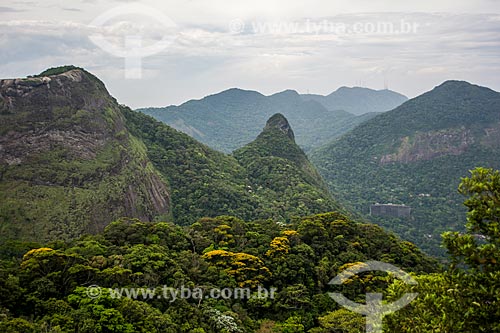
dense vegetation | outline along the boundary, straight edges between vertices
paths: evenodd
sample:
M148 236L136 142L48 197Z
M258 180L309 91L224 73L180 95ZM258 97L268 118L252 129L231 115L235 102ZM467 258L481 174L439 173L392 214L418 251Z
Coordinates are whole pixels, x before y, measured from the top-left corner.
M389 298L398 299L404 291L419 292L420 296L408 306L388 318L386 327L391 332L500 332L500 188L500 172L481 168L473 170L470 177L463 180L459 188L460 193L468 196L464 206L468 207L466 233L448 232L443 235L445 246L452 259L450 267L445 273L417 276L418 285L406 289L399 283L392 284Z
M181 227L167 222L145 223L131 219L122 219L109 224L102 234L85 236L68 243L59 241L42 245L14 242L1 246L0 287L0 331L5 333L56 332L198 332L304 332L316 326L315 332L329 332L328 328L343 324L336 321L347 314L328 295L330 279L349 264L370 259L387 261L416 273L435 272L437 266L413 245L386 233L378 226L355 223L339 213L329 213L304 218L296 224L283 226L271 220L247 222L234 217L203 218L189 227ZM256 292L258 287L277 288L274 298L224 299L170 299L143 296L118 298L106 288L140 287L145 288L160 288L164 285L174 288L201 288L206 291L214 287L224 288L247 287ZM376 290L386 287L388 276L368 276L362 283L354 283L341 290L353 296L363 290ZM86 286L100 285L102 293L100 297L88 297Z
M383 292L385 302L395 301L408 292L419 292L419 297L403 309L386 317L383 329L388 332L500 332L500 172L479 167L461 181L456 193L457 177L478 164L498 165L500 137L499 93L462 82L448 82L426 94L368 122L313 155L336 195L362 213L375 201L411 204L414 212L411 220L372 218L435 254L442 230L448 266L445 270L413 244L375 225L355 222L332 198L324 181L295 142L295 133L283 114L274 114L254 141L227 156L148 116L118 104L96 77L76 67L53 68L33 78L0 82L0 332L12 333L113 332L209 332L356 333L365 331L365 318L338 306L328 293L336 290L355 302L363 303L367 292ZM340 286L329 285L330 280L341 272L371 259L390 263L412 274L419 284L407 286L393 276L379 272L366 272L349 278ZM220 297L220 288L236 288L242 297ZM189 297L173 296L171 292L197 291ZM275 98L292 99L296 94L287 91ZM269 297L258 297L260 288L266 288ZM219 296L207 297L214 288L219 288ZM466 195L465 208L460 206L460 195ZM467 209L465 229L461 224Z
M316 101L289 90L269 96L265 96L257 92L237 89L231 89L214 95L208 96L200 100L191 100L179 106L171 106L163 108L145 108L139 110L184 132L215 149L228 153L243 146L253 140L260 132L261 126L269 117L278 112L283 114L290 122L296 133L296 140L300 147L307 151L320 146L345 133L360 123L375 116L377 111L386 111L401 104L406 98L398 94L384 91L340 89L325 99L330 100L334 95L344 102L345 110L339 107L333 108L322 106L323 99ZM362 115L356 116L349 112L352 107L357 111L363 109ZM378 103L364 103L377 99ZM393 95L397 95L399 99L394 100ZM372 98L367 98L367 94Z
M479 165L498 168L500 159L500 94L489 89L472 85L465 82L449 81L429 92L407 102L394 110L380 115L360 125L348 134L313 153L311 159L327 182L333 195L353 210L368 215L370 205L376 203L390 203L405 204L412 207L412 217L408 219L381 217L370 217L370 220L384 226L416 244L429 253L442 256L440 233L449 230L463 230L465 210L461 204L461 199L456 190L460 177L466 176L468 171Z
M279 113L269 119L263 131L256 140L242 148L237 150L233 154L240 164L244 166L252 183L251 189L269 200L262 203L268 209L275 212L273 216L276 219L290 221L292 216L289 211L298 216L309 215L311 211L321 212L340 208L333 200L327 189L326 185L316 170L309 161L303 151L295 144L293 132L285 117Z
M86 232L99 232L109 222L122 216L136 217L146 221L173 219L177 224L188 225L201 218L229 214L247 220L272 218L284 223L303 216L338 209L322 180L299 147L282 132L266 130L262 135L267 140L257 140L235 158L216 151L198 142L194 139L150 117L118 104L108 93L103 83L92 75L80 69L65 67L47 70L41 77L7 81L2 87L0 102L0 216L1 240L13 239L38 240L72 239ZM276 151L268 149L277 142L282 143ZM259 168L256 159L267 168ZM264 155L259 155L262 149L268 152Z
M190 224L200 217L230 214L244 219L271 218L281 222L289 222L298 217L327 211L339 208L327 190L320 176L299 147L286 134L267 126L259 138L230 157L198 143L194 139L140 113L124 109L123 114L127 117L130 130L143 140L148 148L148 156L159 171L169 180L172 191L172 211L174 219L178 224ZM274 151L268 150L279 142Z
M245 221L229 216L201 219L189 227L182 227L166 222L146 223L133 219L120 219L107 226L102 234L84 236L71 242L54 242L46 244L11 242L0 247L0 331L8 333L54 332L268 332L324 333L331 332L357 333L365 331L365 317L339 307L327 293L337 291L356 302L362 303L366 292L382 292L387 303L395 301L408 292L419 292L418 297L406 307L385 317L383 332L500 332L500 229L500 171L478 168L462 181L458 191L466 196L467 218L466 233L449 232L444 234L444 244L451 257L449 268L442 271L413 245L384 232L379 226L355 223L341 214L333 212L306 217L294 224L284 226L271 220ZM351 277L340 287L329 286L329 281L340 272L356 264L372 259L391 263L411 273L419 284L410 286L384 273L368 272ZM212 288L250 288L250 298L205 297ZM163 285L179 290L184 287L203 291L198 296L173 298L162 293ZM258 297L259 286L268 290L276 289L273 297ZM137 287L134 297L122 288Z

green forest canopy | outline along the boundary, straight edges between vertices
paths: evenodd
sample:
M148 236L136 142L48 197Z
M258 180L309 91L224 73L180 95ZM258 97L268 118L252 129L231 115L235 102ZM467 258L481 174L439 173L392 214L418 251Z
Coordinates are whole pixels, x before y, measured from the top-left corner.
M445 233L445 245L450 255L450 266L444 271L412 244L401 240L374 225L357 223L336 212L307 217L292 225L281 226L270 220L248 222L229 216L202 219L190 226L183 227L164 222L144 223L137 220L121 219L110 224L102 234L85 236L68 243L35 244L12 242L1 247L0 291L3 296L0 302L0 331L6 332L292 332L363 332L364 318L341 308L326 294L333 288L327 284L336 274L355 263L372 259L391 263L413 274L420 284L410 287L386 275L372 273L353 278L341 288L342 293L355 301L361 301L365 292L382 291L389 302L412 290L421 294L411 305L386 318L384 322L386 332L499 332L500 318L500 172L478 167L469 177L462 180L459 191L467 197L465 204L468 208L466 233ZM99 298L89 298L85 288L90 285L115 288L126 287L153 287L165 284L171 286L233 287L261 285L278 289L275 299L224 300L204 299L200 301L181 299L175 300L114 298L105 290Z

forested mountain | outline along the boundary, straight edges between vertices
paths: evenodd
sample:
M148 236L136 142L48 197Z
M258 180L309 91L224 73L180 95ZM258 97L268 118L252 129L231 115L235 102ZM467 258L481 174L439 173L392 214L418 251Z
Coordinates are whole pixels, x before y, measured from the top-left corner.
M200 100L191 100L179 106L171 106L163 108L146 108L138 110L166 123L175 128L188 134L213 148L226 152L230 152L250 142L259 134L262 124L271 116L276 113L282 113L289 121L295 131L297 143L306 151L325 144L356 126L360 123L375 116L376 112L388 110L404 102L405 97L394 92L356 88L350 89L340 89L323 99L314 100L318 95L299 95L296 91L288 90L269 96L265 96L257 92L238 89L230 89L214 95L208 96ZM347 109L363 115L356 116L348 112ZM337 102L343 107L334 107ZM327 107L321 104L325 102Z
M314 211L316 212L341 209L332 199L323 180L299 146L295 143L294 134L286 118L280 114L276 114L269 119L264 129L254 141L235 151L233 155L247 170L248 176L252 183L251 187L254 192L270 200L263 205L278 215L273 218L290 220L291 216L290 212L304 216Z
M71 239L85 232L97 232L111 221L122 216L136 217L145 221L172 220L179 224L190 224L202 217L229 214L248 219L272 217L281 222L290 221L293 217L328 211L338 208L326 190L319 176L292 139L288 143L288 148L304 159L275 162L276 157L263 155L260 162L270 165L265 178L274 181L262 182L254 167L249 169L235 158L216 151L150 117L118 104L108 93L102 82L86 71L73 67L50 69L33 78L2 80L0 86L0 224L3 239ZM281 132L273 133L268 140L280 140ZM295 196L295 187L300 188Z
M467 176L468 170L478 166L499 168L500 164L500 94L490 89L459 81L447 81L429 92L410 100L393 110L382 114L360 125L339 139L313 153L311 159L325 178L333 194L356 211L368 214L370 205L376 203L405 204L411 206L412 211L410 219L403 218L371 217L370 219L394 231L404 238L414 242L430 253L439 254L440 234L447 230L460 230L465 221L461 199L456 190L461 177Z
M409 99L406 96L387 89L383 90L376 90L360 87L342 87L326 96L311 94L305 94L301 95L304 100L313 100L320 103L329 110L343 110L355 115L361 115L370 112L383 112L391 110L397 107Z
M500 172L478 167L456 187L469 165L498 163L500 139L499 93L462 82L449 82L365 123L313 155L329 180L326 184L295 141L294 131L284 114L274 113L254 140L227 156L151 117L118 104L96 77L80 68L70 66L51 69L31 78L0 80L0 333L107 333L111 332L232 333L269 332L290 333L364 332L371 319L345 309L332 299L330 292L340 292L354 302L363 303L369 293L382 293L384 301L397 301L405 292L417 292L420 296L403 309L386 317L382 324L385 332L499 332L500 296ZM419 242L419 231L433 236L441 230L459 228L458 221L464 221L454 193L466 195L467 223L460 233L446 232L443 237L450 265L446 270L414 245L375 225L355 222L331 196L327 185L342 199L363 211L372 199L410 204L415 211L409 220L375 220ZM410 273L419 284L407 285L390 272L369 272L346 275L342 285L331 285L332 278L352 268L364 269L369 260L387 262ZM435 243L421 243L432 251ZM274 98L288 99L287 92Z

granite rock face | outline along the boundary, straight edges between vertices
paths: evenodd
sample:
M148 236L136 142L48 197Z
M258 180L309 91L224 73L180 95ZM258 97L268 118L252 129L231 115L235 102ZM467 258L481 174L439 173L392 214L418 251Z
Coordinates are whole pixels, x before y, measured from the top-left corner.
M114 219L124 216L135 217L148 221L159 215L168 215L170 211L170 196L167 184L151 165L143 146L129 133L118 103L110 96L103 83L91 74L81 69L75 68L52 75L15 79L0 80L0 183L2 202L0 209L0 220L8 235L26 239L53 239L76 236L84 232L97 232Z
M279 113L274 115L267 121L266 126L263 130L274 128L279 130L283 133L289 138L294 141L295 137L294 133L288 121L282 114Z

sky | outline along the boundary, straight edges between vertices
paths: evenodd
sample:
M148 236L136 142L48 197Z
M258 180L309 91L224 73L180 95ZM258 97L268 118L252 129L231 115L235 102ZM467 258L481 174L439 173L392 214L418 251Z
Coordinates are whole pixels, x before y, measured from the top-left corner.
M84 68L98 76L118 101L133 108L178 104L234 87L259 91L267 95L288 89L304 93L328 94L342 86L362 86L374 89L389 89L414 97L449 79L464 80L500 91L500 0L427 0L413 1L391 0L299 0L183 0L146 1L62 0L33 1L29 0L0 0L0 78L11 78L37 74L50 67L71 64Z

